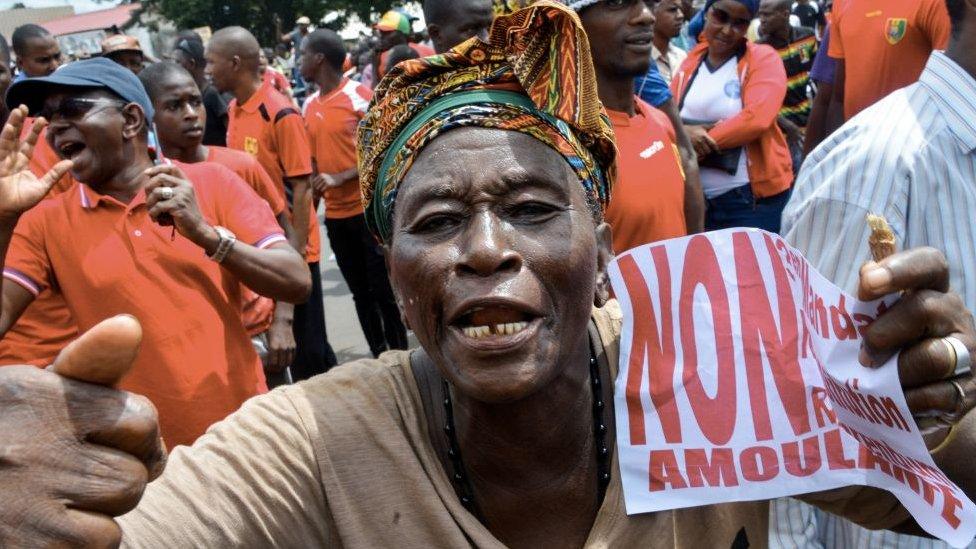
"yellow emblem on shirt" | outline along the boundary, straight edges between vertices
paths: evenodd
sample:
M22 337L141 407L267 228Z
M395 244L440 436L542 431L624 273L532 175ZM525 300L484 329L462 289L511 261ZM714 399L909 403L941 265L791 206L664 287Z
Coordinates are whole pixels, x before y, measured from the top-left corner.
M886 38L891 45L894 45L898 43L905 37L908 26L908 20L905 18L888 18L886 26Z
M259 149L259 144L257 139L252 137L245 137L244 144L244 151L253 156L257 156Z

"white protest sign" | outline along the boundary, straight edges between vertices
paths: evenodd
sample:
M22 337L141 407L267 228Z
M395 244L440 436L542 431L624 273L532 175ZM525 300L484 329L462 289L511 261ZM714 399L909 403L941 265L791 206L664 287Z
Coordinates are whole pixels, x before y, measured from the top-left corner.
M859 365L860 331L887 307L884 302L862 303L848 296L812 269L802 256L777 236L760 231L741 229L706 234L640 247L620 255L610 266L611 281L624 314L615 398L618 451L627 512L633 514L734 501L763 500L854 485L874 486L892 492L925 530L959 548L976 536L976 506L934 465L904 400L894 358L881 368L871 369Z

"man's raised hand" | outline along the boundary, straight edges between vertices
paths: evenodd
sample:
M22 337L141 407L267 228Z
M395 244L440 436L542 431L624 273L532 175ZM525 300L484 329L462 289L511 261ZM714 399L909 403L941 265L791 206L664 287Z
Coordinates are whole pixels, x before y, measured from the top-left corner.
M19 216L40 202L47 194L56 181L69 171L72 165L71 161L65 160L58 163L42 178L36 177L29 168L29 162L35 146L47 122L39 118L32 127L25 140L21 138L22 129L28 114L28 108L22 105L12 111L0 135L0 222L15 223Z

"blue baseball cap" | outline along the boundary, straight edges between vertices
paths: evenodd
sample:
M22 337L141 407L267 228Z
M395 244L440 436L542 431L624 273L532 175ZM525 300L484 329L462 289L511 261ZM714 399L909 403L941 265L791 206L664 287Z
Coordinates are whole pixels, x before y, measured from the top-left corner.
M29 108L31 115L37 115L42 108L47 97L57 88L69 87L89 90L104 89L112 92L128 102L138 104L143 110L148 121L152 121L154 114L152 104L141 82L133 72L115 62L105 58L96 58L70 63L61 67L49 76L25 79L11 85L6 96L6 103L11 110L22 104Z

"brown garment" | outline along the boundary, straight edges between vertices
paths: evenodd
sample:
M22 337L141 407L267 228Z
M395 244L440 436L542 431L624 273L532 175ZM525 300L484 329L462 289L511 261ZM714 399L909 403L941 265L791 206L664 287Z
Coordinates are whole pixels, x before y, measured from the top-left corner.
M176 448L162 478L151 484L138 508L119 520L127 547L452 547L504 547L477 519L463 508L431 444L418 388L409 364L409 352L389 352L378 359L358 361L332 370L329 374L252 399L231 417L215 426L191 448ZM768 502L745 502L631 516L626 516L615 454L612 480L587 542L587 548L620 547L767 547ZM894 525L904 520L904 511L876 491L854 490L868 497L837 501L839 492L822 495L820 504L833 499L835 509L852 509L877 527ZM619 308L614 304L594 312L593 318L602 339L601 357L615 375L621 322Z

